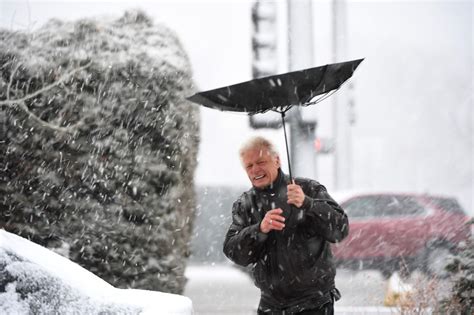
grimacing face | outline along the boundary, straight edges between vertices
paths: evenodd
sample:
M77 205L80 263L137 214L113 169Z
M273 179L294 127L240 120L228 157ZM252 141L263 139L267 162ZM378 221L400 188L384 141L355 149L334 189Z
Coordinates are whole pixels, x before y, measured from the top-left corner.
M247 150L243 153L241 157L243 166L253 186L259 188L263 188L270 185L276 179L278 174L278 170L280 166L280 159L278 155L273 155L269 152L267 148L262 147L258 147Z

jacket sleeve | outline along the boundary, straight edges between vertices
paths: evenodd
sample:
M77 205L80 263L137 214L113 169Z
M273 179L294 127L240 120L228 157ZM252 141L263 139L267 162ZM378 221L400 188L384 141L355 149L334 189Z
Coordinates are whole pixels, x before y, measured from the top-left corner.
M226 256L235 263L239 265L246 266L257 261L260 256L266 240L268 236L260 231L260 222L254 224L250 224L243 205L242 202L242 198L241 198L233 204L232 215L232 222L227 233L225 238L223 251Z
M347 215L337 202L333 200L324 186L314 181L309 181L308 186L303 189L305 193L305 199L302 208L303 216L301 222L310 235L318 235L322 237L326 240L333 243L339 242L347 236L349 231L349 224Z

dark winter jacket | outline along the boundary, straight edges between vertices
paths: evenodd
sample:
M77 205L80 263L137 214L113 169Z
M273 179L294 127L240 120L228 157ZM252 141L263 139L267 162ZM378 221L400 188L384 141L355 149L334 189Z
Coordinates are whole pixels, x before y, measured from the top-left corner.
M254 187L244 193L234 202L232 212L232 223L227 233L224 244L224 254L235 263L244 266L254 264L253 273L255 283L262 291L260 306L274 309L299 311L318 307L331 300L331 292L336 292L334 283L335 271L330 244L341 241L348 233L348 218L342 208L330 197L324 186L313 180L302 178L295 178L296 184L301 186L306 196L301 209L287 204L287 185L289 178L279 170L279 175L271 187L260 189ZM275 231L265 234L260 231L260 223L266 212L275 208L282 208L285 219L285 228L281 231Z

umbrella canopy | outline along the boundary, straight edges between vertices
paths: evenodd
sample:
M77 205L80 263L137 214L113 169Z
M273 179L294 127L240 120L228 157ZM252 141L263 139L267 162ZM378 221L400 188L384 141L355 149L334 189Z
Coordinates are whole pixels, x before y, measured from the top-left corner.
M191 101L208 107L225 111L229 111L246 112L250 114L261 113L271 110L279 112L285 111L295 105L300 105L304 106L317 103L322 97L315 101L311 101L318 96L323 96L330 92L337 90L344 82L350 78L363 59L359 59L352 61L337 63L281 74L256 79L224 87L197 93L187 99Z
M281 113L288 161L289 174L292 179L291 165L289 156L288 143L285 125L285 113L295 105L304 106L315 104L339 89L343 83L349 79L363 59L358 59L350 61L332 64L260 78L224 87L197 93L187 99L191 101L208 107L225 111L244 112L251 114L262 113L270 110Z

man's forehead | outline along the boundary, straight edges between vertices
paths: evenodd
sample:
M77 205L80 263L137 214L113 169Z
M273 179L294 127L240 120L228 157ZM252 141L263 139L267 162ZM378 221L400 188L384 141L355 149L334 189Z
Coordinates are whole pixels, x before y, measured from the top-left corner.
M271 155L270 150L268 148L260 146L261 147L257 147L251 148L244 153L249 153L258 154L260 156L266 156Z

